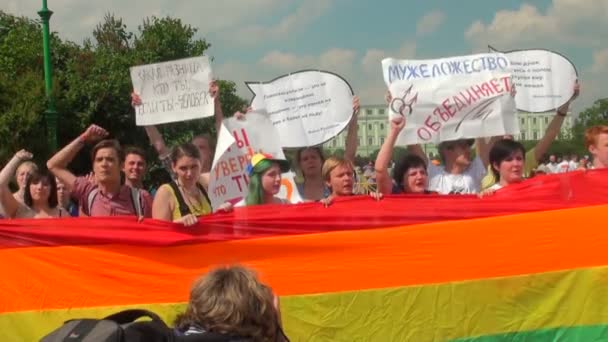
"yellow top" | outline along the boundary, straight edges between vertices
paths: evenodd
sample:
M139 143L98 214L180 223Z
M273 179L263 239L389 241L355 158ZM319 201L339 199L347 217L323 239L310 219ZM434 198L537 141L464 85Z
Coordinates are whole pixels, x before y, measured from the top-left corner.
M211 204L210 204L205 196L202 196L202 202L190 203L186 202L192 214L196 216L201 216L211 214L212 212ZM160 187L166 187L171 194L173 198L175 206L172 212L172 219L176 220L182 217L181 216L179 205L179 202L173 189L169 184L165 184Z
M524 173L524 177L528 177L533 170L538 166L538 162L535 156L535 148L533 148L527 152L525 156ZM481 189L484 190L494 185L497 181L492 170L491 165L488 165L486 176L482 180L481 185Z

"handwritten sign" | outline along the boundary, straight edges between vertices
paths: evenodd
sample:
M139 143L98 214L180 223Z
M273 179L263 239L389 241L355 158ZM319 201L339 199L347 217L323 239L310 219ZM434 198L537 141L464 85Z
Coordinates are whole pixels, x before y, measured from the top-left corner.
M504 53L510 61L513 84L516 86L517 93L515 98L517 109L528 112L545 112L554 110L567 102L574 95L574 85L578 77L575 67L567 58L558 53L541 49L521 50L506 52Z
M247 114L244 120L233 118L225 119L218 136L218 142L210 176L209 193L212 205L215 209L227 201L235 204L247 195L249 183L249 178L246 168L252 155L259 152L268 153L278 159L286 159L278 141L278 132L266 115L253 112ZM292 203L302 202L294 180L295 174L290 172L282 175L282 185L278 197L286 198Z
M505 55L499 54L480 54L432 60L408 60L384 59L382 63L384 79L392 95L392 99L389 105L390 119L396 115L403 115L406 119L406 126L397 139L397 144L404 145L431 143L468 138L484 137L518 133L519 129L514 101L511 95L510 65Z
M353 114L352 102L353 98L353 91L349 84L341 77L333 73L322 71L299 71L289 75L281 76L267 83L253 82L245 82L254 95L251 105L253 109L267 114L273 125L277 128L282 146L288 148L306 147L322 144L339 134L347 125Z
M212 76L209 60L206 56L202 56L161 63L132 67L130 71L134 92L140 95L142 104L136 107L136 125L141 126L183 121L210 116L214 116L214 103L208 91Z

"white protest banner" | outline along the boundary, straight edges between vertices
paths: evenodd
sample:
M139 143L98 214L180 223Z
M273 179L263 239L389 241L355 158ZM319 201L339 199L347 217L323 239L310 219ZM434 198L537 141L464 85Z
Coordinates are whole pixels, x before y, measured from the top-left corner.
M252 155L259 152L267 153L278 159L286 159L280 145L277 131L268 118L263 114L252 112L246 115L245 119L241 120L234 118L225 119L218 136L218 142L209 181L209 194L213 208L217 208L223 203L227 202L236 203L246 196L248 191L249 177L246 169ZM287 199L292 203L302 202L296 186L294 173L290 172L282 174L282 181L280 193L276 196Z
M578 78L575 66L565 57L558 53L542 49L532 49L530 50L519 50L504 52L511 64L512 81L516 88L517 93L515 98L517 109L532 113L552 111L566 103L574 95L574 84Z
M382 61L384 79L392 95L392 100L389 106L390 119L396 115L403 115L406 119L406 126L397 139L399 145L430 143L468 138L485 137L519 133L519 129L514 101L511 95L511 87L508 58L501 54L479 54L431 60L408 60L386 59Z
M278 131L282 147L291 148L315 146L324 143L339 134L347 125L353 114L352 102L353 98L353 91L349 84L341 77L335 74L323 71L303 70L279 77L269 82L245 82L254 95L251 105L254 110L266 113Z
M130 71L134 92L140 96L142 104L136 107L136 125L141 126L183 121L210 116L214 116L214 103L209 93L209 84L212 80L212 73L208 58L203 56L160 63L131 67Z

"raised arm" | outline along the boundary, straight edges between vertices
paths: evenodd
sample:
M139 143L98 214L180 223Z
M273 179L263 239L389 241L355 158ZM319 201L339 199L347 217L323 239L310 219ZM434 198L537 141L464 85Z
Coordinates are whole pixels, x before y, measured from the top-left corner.
M399 134L405 126L405 119L402 117L396 117L390 123L391 127L388 135L380 150L376 159L375 166L376 180L379 192L386 195L391 194L392 190L392 180L389 174L388 169L389 162L391 161L393 149Z
M576 82L574 88L574 93L571 99L563 105L558 108L555 115L546 130L544 135L535 147L535 157L537 162L542 160L543 156L549 149L552 143L556 138L559 134L563 123L568 113L570 104L577 98L580 93L580 86L578 82Z
M47 168L58 178L65 184L70 187L73 187L76 179L76 176L66 168L86 143L94 142L104 138L109 134L106 130L96 125L91 125L78 137L58 152L47 161Z
M354 163L357 149L358 147L358 137L357 133L358 129L358 115L360 107L359 99L356 95L353 98L353 115L348 125L348 129L345 144L345 149L344 158Z
M4 209L6 216L13 218L19 208L20 204L14 197L11 192L8 185L13 174L20 164L24 161L32 159L32 154L25 150L19 150L0 172L0 200ZM29 191L27 188L25 191Z
M143 126L149 139L150 143L155 149L160 157L168 155L169 151L161 134L156 126L152 125L148 126ZM142 104L141 99L137 93L133 92L131 94L131 104L134 108Z
M216 81L212 81L209 86L209 92L212 97L214 101L214 111L216 135L217 133L218 135L224 118L223 111L221 106L220 93L220 89L218 84Z
M488 141L487 142L485 138L478 138L475 140L476 150L477 155L478 155L483 163L484 167L488 168L487 167L489 164L489 152L491 148L496 141L500 139L500 137L493 137Z

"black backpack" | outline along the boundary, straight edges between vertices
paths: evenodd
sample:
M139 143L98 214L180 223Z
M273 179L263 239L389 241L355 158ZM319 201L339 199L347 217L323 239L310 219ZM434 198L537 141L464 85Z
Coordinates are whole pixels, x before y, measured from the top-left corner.
M101 319L76 319L67 321L59 328L42 338L39 342L221 342L244 341L227 335L212 333L205 333L186 336L178 336L172 328L168 327L162 319L154 313L146 310L133 309L119 312ZM147 321L135 321L143 317L152 319Z

